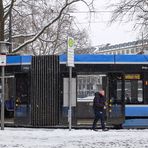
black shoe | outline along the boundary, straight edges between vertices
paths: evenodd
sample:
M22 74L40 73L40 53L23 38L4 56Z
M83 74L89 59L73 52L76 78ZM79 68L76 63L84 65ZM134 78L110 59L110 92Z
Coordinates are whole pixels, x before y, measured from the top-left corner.
M98 131L98 129L91 129L94 131Z
M104 128L104 129L101 130L103 131L108 131L109 129L108 128Z

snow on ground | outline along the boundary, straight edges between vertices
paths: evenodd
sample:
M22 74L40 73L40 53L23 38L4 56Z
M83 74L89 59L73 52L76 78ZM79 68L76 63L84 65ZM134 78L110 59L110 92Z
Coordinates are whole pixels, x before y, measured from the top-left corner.
M111 130L104 132L100 129L96 132L88 129L76 130L69 131L68 129L43 129L33 128L35 129L29 128L5 128L4 132L0 130L0 148L148 148L148 129L140 130L133 129L127 130L128 129L116 130Z

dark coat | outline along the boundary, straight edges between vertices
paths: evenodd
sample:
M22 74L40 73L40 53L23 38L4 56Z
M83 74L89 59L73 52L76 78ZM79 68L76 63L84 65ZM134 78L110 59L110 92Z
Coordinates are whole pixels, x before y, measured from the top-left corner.
M93 102L93 109L96 111L104 111L104 108L106 100L105 97L98 92L96 92L95 95Z

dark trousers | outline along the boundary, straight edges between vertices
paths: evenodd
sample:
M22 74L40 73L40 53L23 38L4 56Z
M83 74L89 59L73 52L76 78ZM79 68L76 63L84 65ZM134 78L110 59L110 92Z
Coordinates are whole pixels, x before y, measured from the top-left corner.
M99 119L100 119L101 123L101 128L104 129L105 129L105 125L104 120L105 122L105 118L104 115L105 117L104 111L102 111L94 110L94 112L95 116L92 128L95 129L96 127L96 125Z

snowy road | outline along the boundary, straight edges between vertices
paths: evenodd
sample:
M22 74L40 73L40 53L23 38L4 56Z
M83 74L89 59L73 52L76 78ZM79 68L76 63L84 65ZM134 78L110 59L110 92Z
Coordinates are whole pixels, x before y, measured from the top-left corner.
M0 131L0 148L53 148L148 148L148 129L142 130L112 130L105 132L104 132L100 130L96 132L91 130L73 130L69 132L68 129L41 129L19 128L5 128L5 130L4 131Z

